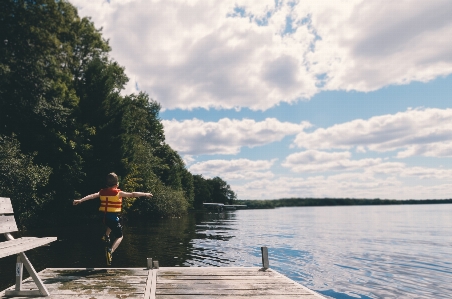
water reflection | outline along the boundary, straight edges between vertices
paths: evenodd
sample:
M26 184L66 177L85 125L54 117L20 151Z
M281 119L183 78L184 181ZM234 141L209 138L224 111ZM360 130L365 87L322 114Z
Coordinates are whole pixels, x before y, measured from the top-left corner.
M230 213L194 213L184 217L167 219L153 219L138 222L131 219L125 220L124 227L124 238L113 258L113 267L146 267L146 257L158 260L161 266L184 266L197 264L208 265L219 265L231 262L227 259L221 258L221 249L216 246L210 248L208 240L226 242L234 237L230 224L235 216ZM38 248L27 252L27 255L38 272L46 268L97 267L105 267L104 246L100 239L104 231L103 225L95 220L76 227L55 227L47 229L14 233L15 237L28 236L57 236L59 240L47 246ZM15 256L11 256L0 259L0 289L2 290L15 283ZM206 240L206 246L198 248L193 240L201 240ZM0 235L0 241L4 241L4 235Z
M125 225L124 240L114 257L113 267L145 267L147 256L159 261L161 266L260 266L261 260L260 246L269 247L270 267L303 284L328 296L341 299L358 298L449 298L452 293L452 261L451 254L452 205L424 205L418 206L337 207L285 208L273 210L245 210L221 213L197 213L175 219L151 219L145 222L128 221ZM38 271L46 267L104 267L103 247L100 238L104 228L96 220L78 227L66 228L53 228L48 230L27 232L23 235L44 236L58 236L58 241L49 246L33 250L27 253ZM14 271L15 257L0 258L0 284L1 290L14 283Z

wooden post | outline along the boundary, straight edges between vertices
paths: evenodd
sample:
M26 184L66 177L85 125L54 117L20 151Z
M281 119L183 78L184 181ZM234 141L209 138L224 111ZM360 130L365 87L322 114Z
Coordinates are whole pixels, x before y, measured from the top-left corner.
M147 269L152 269L153 267L152 258L147 258Z
M29 261L25 254L23 252L19 254L22 262L27 270L29 274L33 279L37 286L40 292L43 296L48 296L50 295L47 289L37 274L37 272Z
M20 258L20 255L17 255L16 270L16 279L15 290L17 291L21 291L22 289L23 268L23 264Z
M264 246L265 247L261 247L262 258L262 262L263 266L262 270L267 270L269 267L268 249L268 248Z
M25 267L35 283L39 290L17 290L18 284L17 286L17 272L18 268L16 263L16 287L14 291L6 290L5 293L6 296L48 296L50 295L46 287L41 280L38 275L36 271L29 261L24 252L20 252L18 258ZM21 284L18 286L21 287Z

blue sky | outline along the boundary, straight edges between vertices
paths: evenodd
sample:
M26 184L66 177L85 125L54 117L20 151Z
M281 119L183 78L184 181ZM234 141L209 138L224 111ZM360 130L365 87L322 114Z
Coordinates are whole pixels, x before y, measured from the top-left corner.
M427 2L411 1L272 1L144 0L103 1L72 0L82 16L90 16L97 27L103 27L103 36L108 38L112 47L112 58L125 67L130 81L125 93L145 91L162 105L161 117L163 121L167 143L179 152L191 172L206 177L220 176L229 183L240 199L267 199L287 197L342 197L407 199L450 198L452 174L452 46L452 2L436 0Z

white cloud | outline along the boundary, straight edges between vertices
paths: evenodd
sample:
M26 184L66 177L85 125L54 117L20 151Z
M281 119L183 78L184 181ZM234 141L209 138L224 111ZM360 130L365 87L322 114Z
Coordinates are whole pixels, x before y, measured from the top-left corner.
M256 4L231 1L214 2L205 0L193 1L177 1L173 0L157 1L140 0L132 1L114 1L110 4L92 4L83 0L74 0L81 13L91 15L98 26L104 26L104 35L110 39L113 50L113 55L126 69L130 77L137 80L140 87L162 104L164 108L178 108L189 109L197 107L208 108L212 107L221 108L249 107L253 109L266 109L275 105L282 101L291 102L301 97L308 98L317 92L314 75L308 73L304 55L310 50L306 45L316 37L307 30L302 34L298 34L301 40L287 39L281 36L276 25L260 26L255 22L262 16L266 16L267 12L273 14L284 13L275 8L273 0ZM254 15L252 21L247 17L233 17L236 6L242 7Z
M199 162L192 165L189 169L190 172L194 174L201 174L206 177L212 177L219 176L227 181L238 180L242 181L244 180L267 179L274 177L273 173L269 170L276 160L260 160L238 159L233 160L211 160L203 162Z
M405 84L414 80L425 81L452 73L452 44L447 37L452 36L452 2L447 0L417 1L344 1L252 1L248 0L220 1L197 0L187 1L165 0L143 0L103 1L71 0L79 9L80 15L91 16L97 27L103 27L104 37L108 38L113 49L112 56L123 66L131 79L128 92L134 91L136 83L153 98L162 104L163 108L226 108L249 107L256 110L264 110L284 102L293 102L303 98L309 98L321 90L348 90L369 91L393 84Z
M281 165L288 168L295 172L314 172L337 171L349 171L369 167L380 164L382 160L380 158L376 159L370 159L350 160L351 154L350 152L332 152L332 153L313 150L309 150L289 155Z
M405 163L388 161L380 158L372 159L364 159L352 160L351 152L324 152L313 150L306 151L289 155L281 165L299 173L295 175L278 174L271 178L255 179L244 181L238 181L231 184L232 189L238 193L240 199L268 199L298 197L309 197L320 198L324 197L337 198L345 197L360 198L414 199L442 199L450 198L450 190L452 178L452 169L437 167L425 167L409 165ZM312 175L317 173L322 175Z
M185 165L189 165L196 161L196 160L193 156L189 155L184 155L182 158L185 164Z
M324 176L311 176L306 178L289 176L278 176L272 179L265 179L249 181L242 184L231 184L231 188L238 193L240 199L271 199L297 197L302 197L322 198L326 197L333 198L366 198L397 199L445 199L450 198L450 194L452 171L445 170L441 180L430 177L417 177L422 172L434 175L437 169L401 167L403 174L392 173L387 173L387 175L371 171L344 172L336 175Z
M412 155L422 155L439 157L442 156L449 156L451 153L452 131L452 109L419 109L415 110L410 110L392 115L385 115L373 117L367 120L360 119L332 126L328 128L320 128L312 132L300 132L294 140L294 144L301 148L314 149L349 149L356 146L359 150L364 147L371 151L383 152L403 149L404 151L398 154L400 158Z
M414 81L426 81L452 72L452 46L446 37L452 35L452 2L445 0L424 2L414 1L394 1L384 0L370 1L302 1L294 8L300 17L310 14L312 25L316 30L321 39L315 43L316 50L309 55L309 61L317 63L312 68L318 73L325 73L328 79L324 89L336 90L340 89L366 91L375 90L387 85L396 84L404 84Z
M310 126L306 121L300 124L295 124L287 122L281 122L273 118L268 118L260 122L251 119L233 120L224 117L217 122L206 122L196 119L180 121L176 120L163 120L166 139L168 144L180 153L192 155L209 154L237 154L241 147L254 147L263 145L282 140L286 136L295 134Z
M452 157L452 141L447 141L443 142L440 142L427 144L415 145L406 146L406 150L399 152L397 155L398 158L404 158L414 156L442 157Z
M246 199L268 199L298 197L307 197L322 198L326 197L335 198L345 197L364 198L374 198L378 197L385 198L402 198L396 194L388 193L401 187L401 182L392 178L385 178L385 179L370 177L357 173L352 173L346 176L342 175L332 176L313 176L308 178L286 177L279 177L273 180L258 180L247 183L241 186L232 186L232 189L237 191L241 198Z

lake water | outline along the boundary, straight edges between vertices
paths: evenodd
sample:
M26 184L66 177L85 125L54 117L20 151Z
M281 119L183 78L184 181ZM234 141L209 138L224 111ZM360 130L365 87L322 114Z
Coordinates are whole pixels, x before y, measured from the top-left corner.
M269 247L270 267L298 282L328 297L341 299L356 298L452 298L452 205L402 205L394 206L300 207L269 210L244 210L222 213L198 213L175 219L160 219L138 224L131 221L125 223L125 238L114 256L113 267L145 267L147 256L159 261L161 266L261 266L260 246ZM59 240L49 246L29 251L27 255L38 271L48 267L105 267L102 244L99 239L103 231L101 224L93 221L76 228L60 228L28 232L23 235L44 236L58 236ZM0 258L0 290L14 284L15 257Z

